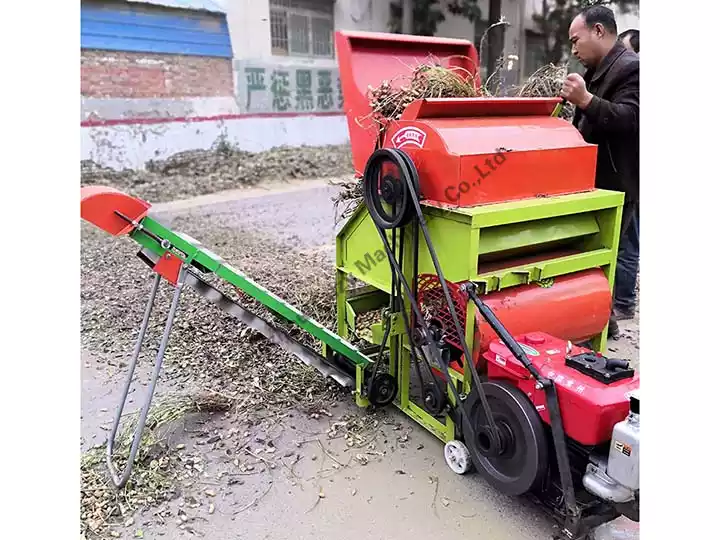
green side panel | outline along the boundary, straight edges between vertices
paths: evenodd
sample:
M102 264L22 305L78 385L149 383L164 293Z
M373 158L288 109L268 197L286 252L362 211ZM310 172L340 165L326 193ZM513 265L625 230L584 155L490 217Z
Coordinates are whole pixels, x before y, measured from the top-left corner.
M425 205L428 214L433 215L446 216L453 215L452 219L459 220L468 220L472 223L473 228L488 227L538 219L544 219L567 215L596 211L623 205L623 193L604 190L593 190L593 191L553 197L530 199L465 208L456 208L448 209Z
M405 413L427 429L434 435L442 441L445 442L455 437L448 437L448 433L447 426L426 412L425 410L411 402L409 402L406 408L401 408Z
M350 221L337 237L336 252L336 264L339 269L382 291L389 292L391 288L391 268L386 256L382 241L378 234L377 229L365 207L361 205L360 210L353 215ZM391 236L387 233L388 241L391 244Z
M336 323L338 335L347 339L350 334L347 325L346 319L347 297L347 275L341 271L336 270Z
M426 219L428 232L444 276L449 281L456 282L467 280L469 276L466 254L470 248L472 235L472 231L468 224L438 216L428 215ZM435 267L422 231L420 231L419 254L419 273L436 274Z
M519 248L536 247L576 239L597 233L600 229L595 217L589 213L548 219L540 221L536 220L516 223L484 229L479 233L479 244L477 250L478 255L505 253L510 252Z
M424 204L424 211L430 235L446 279L455 282L476 278L478 257L501 254L510 256L515 252L524 255L555 244L563 245L572 242L582 243L587 238L597 236L608 224L599 222L597 216L606 210L614 211L623 201L623 194L602 190L550 198L540 198L467 208L441 208ZM377 235L377 231L364 205L360 206L337 237L337 261L339 269L387 292L390 287L390 266L384 255L381 242ZM424 239L421 233L419 253L419 273L436 273ZM506 281L504 287L525 283L522 278L514 277ZM530 280L539 271L528 268L512 271L530 273ZM563 272L562 265L546 269L543 273ZM567 267L569 271L581 270L576 259ZM596 257L581 259L594 266ZM612 250L611 243L599 247ZM495 281L502 279L495 271Z
M539 262L507 268L497 271L475 275L471 279L476 282L484 285L483 293L486 294L490 292L514 286L523 285L549 278L568 274L591 268L599 267L610 264L612 259L612 252L608 249L597 249L589 252L550 259Z
M371 335L372 337L371 342L377 345L381 343L383 338L384 334L385 325L381 322L371 325Z
M355 313L364 313L375 310L387 306L389 302L389 297L387 293L370 286L366 286L351 290L348 295L348 304L352 306Z
M356 327L355 323L356 321L356 314L350 302L347 302L346 311L346 320L348 327L351 331L355 331Z

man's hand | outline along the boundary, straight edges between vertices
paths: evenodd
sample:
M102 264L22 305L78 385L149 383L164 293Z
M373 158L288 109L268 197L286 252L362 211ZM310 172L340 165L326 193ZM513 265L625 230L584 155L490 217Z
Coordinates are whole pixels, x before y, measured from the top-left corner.
M584 79L579 74L573 73L568 75L559 94L568 101L581 109L585 109L590 103L593 96L587 91Z

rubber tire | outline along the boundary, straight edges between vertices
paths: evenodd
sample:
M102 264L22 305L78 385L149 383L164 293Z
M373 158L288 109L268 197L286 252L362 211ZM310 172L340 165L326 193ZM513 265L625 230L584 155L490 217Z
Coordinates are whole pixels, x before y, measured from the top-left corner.
M529 399L516 387L508 383L497 381L489 381L482 384L494 418L498 421L498 406L501 402L507 410L501 412L513 415L521 427L523 446L527 451L527 458L519 478L512 480L495 468L491 460L501 458L487 458L480 453L475 445L466 443L476 469L495 489L509 496L517 496L533 490L542 480L548 468L548 456L549 452L547 439L542 421ZM483 413L482 403L476 390L473 390L465 403L465 408L472 417ZM465 437L469 437L471 432L468 418L463 415L462 424Z

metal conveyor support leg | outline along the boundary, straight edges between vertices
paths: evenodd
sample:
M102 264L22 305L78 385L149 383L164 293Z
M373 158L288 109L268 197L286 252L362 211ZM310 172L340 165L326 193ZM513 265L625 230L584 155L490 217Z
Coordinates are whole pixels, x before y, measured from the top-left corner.
M181 268L169 312L167 318L163 336L156 356L155 365L147 395L136 427L130 453L122 477L118 478L118 472L112 461L112 454L119 425L143 341L149 322L150 316L157 292L161 276L156 274L153 286L131 362L129 371L119 406L114 421L107 445L106 462L114 485L119 489L125 485L130 477L136 455L138 451L158 377L161 369L165 351L168 343L175 315L185 281L186 269Z

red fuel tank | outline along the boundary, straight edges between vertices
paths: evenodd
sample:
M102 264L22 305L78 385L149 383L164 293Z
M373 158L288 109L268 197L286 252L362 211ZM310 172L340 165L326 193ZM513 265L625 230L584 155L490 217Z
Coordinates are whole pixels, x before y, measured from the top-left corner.
M615 424L625 419L630 409L629 392L640 387L639 373L614 361L607 363L608 359L589 350L575 346L568 351L568 341L540 332L535 332L515 337L532 363L544 377L554 380L557 388L564 431L572 439L584 445L597 445L609 441ZM511 381L527 395L544 421L549 424L550 420L544 391L536 388L535 381L525 367L516 359L505 345L498 339L492 341L484 354L490 379L501 379Z

